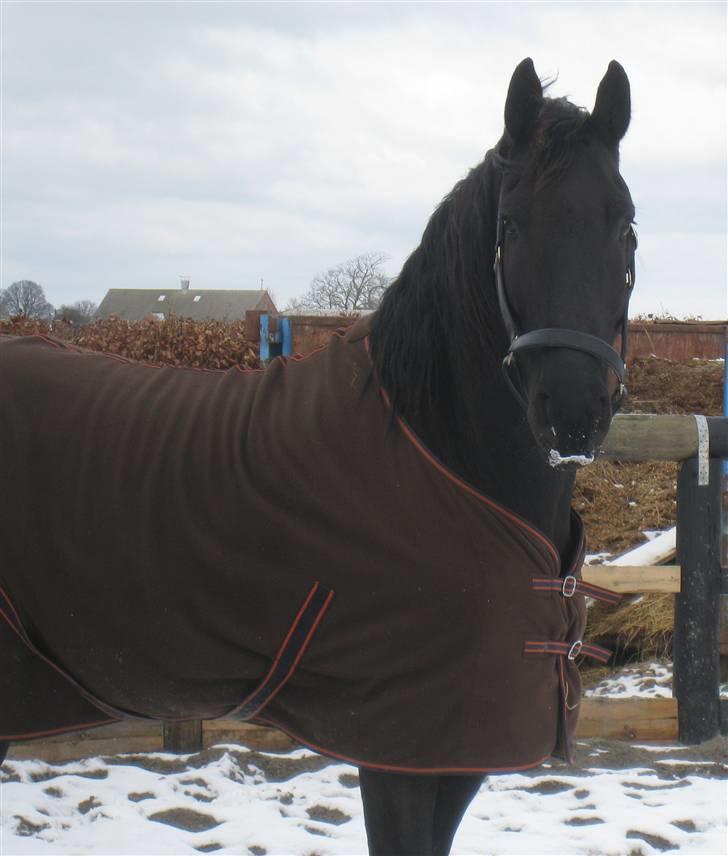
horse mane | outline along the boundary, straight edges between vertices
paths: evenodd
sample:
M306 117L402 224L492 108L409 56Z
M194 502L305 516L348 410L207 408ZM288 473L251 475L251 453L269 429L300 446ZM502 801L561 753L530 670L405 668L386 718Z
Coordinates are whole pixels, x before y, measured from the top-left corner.
M399 275L388 289L373 319L370 341L374 365L379 380L387 391L395 411L410 420L453 397L453 380L463 368L456 352L448 343L478 341L491 351L492 363L504 340L492 282L493 244L498 185L494 155L490 151L484 161L469 172L444 198L429 220L419 245L405 262ZM473 287L478 281L482 289Z
M378 379L388 393L395 412L416 424L429 413L451 414L460 431L459 447L469 439L461 435L478 429L463 410L474 411L479 390L482 396L502 382L500 364L509 342L499 313L493 271L498 196L503 175L513 171L534 170L539 188L557 179L568 167L578 146L585 136L589 113L564 99L543 98L531 158L526 165L510 160L508 134L447 194L431 216L420 243L405 262L400 273L388 289L372 321L370 341L374 368ZM451 426L440 420L442 446L451 446ZM472 378L478 378L478 390L472 389Z

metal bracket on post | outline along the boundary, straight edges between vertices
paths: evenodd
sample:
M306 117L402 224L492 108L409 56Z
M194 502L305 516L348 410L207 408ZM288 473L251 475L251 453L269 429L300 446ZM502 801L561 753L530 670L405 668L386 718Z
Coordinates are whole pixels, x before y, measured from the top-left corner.
M709 430L707 420L704 415L694 415L698 436L698 486L708 486L710 479L710 443Z

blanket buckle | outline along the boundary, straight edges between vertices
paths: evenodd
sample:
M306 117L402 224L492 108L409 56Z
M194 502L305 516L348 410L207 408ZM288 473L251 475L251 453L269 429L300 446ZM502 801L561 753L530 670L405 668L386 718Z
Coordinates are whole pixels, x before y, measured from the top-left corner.
M577 590L577 580L575 576L571 575L567 575L563 580L562 589L562 595L567 598L573 597Z
M575 660L581 651L583 644L582 640L577 640L572 644L570 649L567 655L568 660L573 661Z

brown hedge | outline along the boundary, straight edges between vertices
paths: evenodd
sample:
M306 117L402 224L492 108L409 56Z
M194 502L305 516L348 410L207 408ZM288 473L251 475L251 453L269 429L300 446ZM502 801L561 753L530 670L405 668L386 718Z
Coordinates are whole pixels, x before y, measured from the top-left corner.
M224 369L237 365L255 368L259 366L258 347L249 341L244 321L223 322L210 320L201 321L171 316L162 320L148 319L140 321L127 321L117 318L98 320L79 328L57 321L50 330L48 323L24 318L15 318L8 321L0 321L0 333L19 335L47 334L70 341L79 346L97 351L115 354L145 363L203 368Z

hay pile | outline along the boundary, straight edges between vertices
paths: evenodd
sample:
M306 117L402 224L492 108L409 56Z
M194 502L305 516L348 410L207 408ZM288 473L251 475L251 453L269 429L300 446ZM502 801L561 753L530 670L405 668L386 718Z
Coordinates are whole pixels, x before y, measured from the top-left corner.
M675 525L677 464L669 462L624 463L613 461L597 463L579 472L573 505L584 517L590 553L620 554L645 541L644 530L662 530ZM698 360L678 363L656 357L634 360L629 372L630 396L624 412L721 415L722 408L723 362ZM627 597L617 609L596 604L590 610L587 638L617 651L617 662L670 657L673 622L674 596L669 594Z

